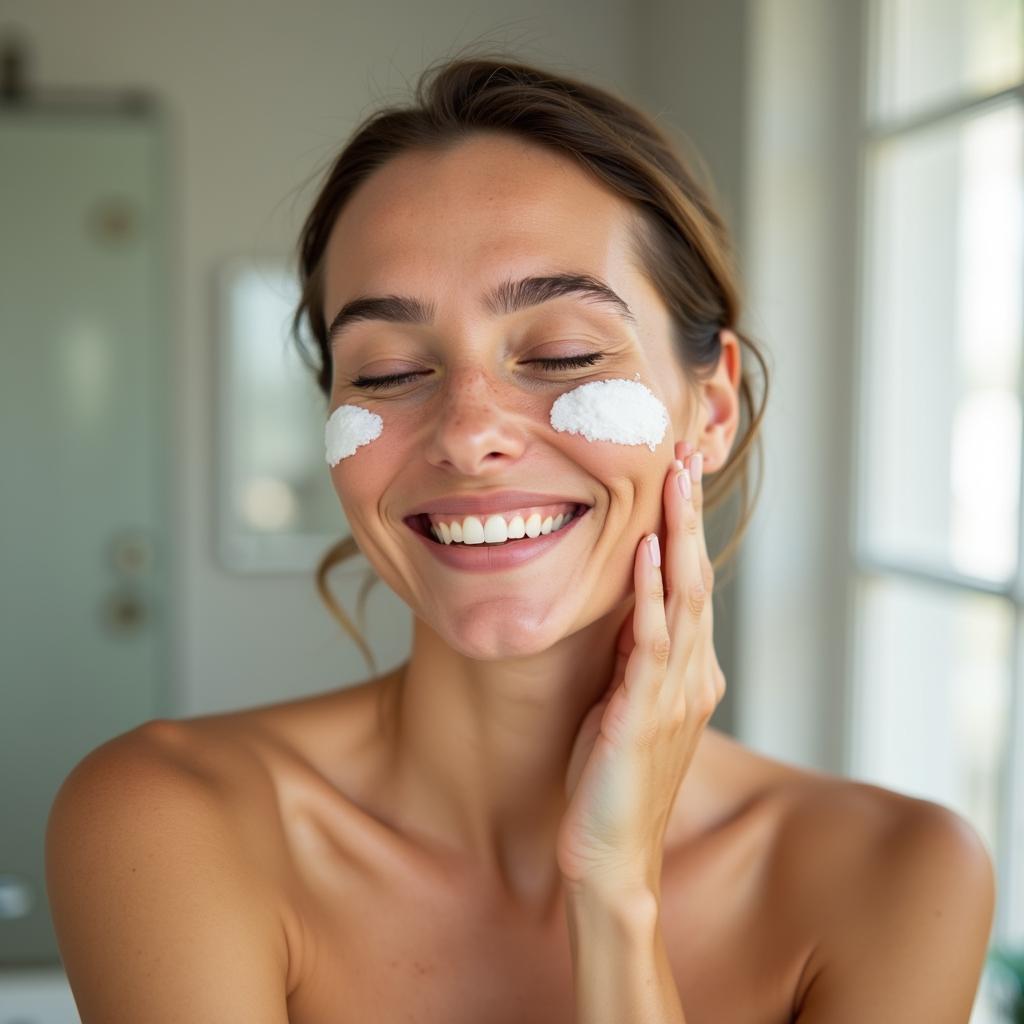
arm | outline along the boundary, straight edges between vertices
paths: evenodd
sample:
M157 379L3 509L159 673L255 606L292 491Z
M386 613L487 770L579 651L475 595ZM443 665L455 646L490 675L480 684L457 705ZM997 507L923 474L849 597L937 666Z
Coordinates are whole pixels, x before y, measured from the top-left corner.
M948 808L926 801L916 801L913 811L874 843L860 878L846 888L851 898L838 906L831 926L805 969L810 980L800 1002L797 1024L901 1024L908 1021L927 1021L931 1024L967 1024L985 961L995 901L995 877L988 850L970 824Z
M213 785L175 766L134 731L103 745L80 762L64 781L51 808L46 835L47 889L61 956L83 1024L180 1024L223 1024L245 1021L249 1024L286 1024L287 942L271 896L246 854Z
M609 899L592 892L586 894L570 891L566 898L567 917L572 955L576 1013L575 1024L686 1024L677 987L673 977L661 934L658 900L653 893L645 893L630 900Z

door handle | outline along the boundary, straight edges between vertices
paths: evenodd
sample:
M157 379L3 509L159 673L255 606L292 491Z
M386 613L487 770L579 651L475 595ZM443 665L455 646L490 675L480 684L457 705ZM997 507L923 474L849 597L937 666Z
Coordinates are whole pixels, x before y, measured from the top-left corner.
M147 606L136 591L122 586L103 601L101 609L101 618L105 627L112 633L121 634L133 634L144 626L149 617Z

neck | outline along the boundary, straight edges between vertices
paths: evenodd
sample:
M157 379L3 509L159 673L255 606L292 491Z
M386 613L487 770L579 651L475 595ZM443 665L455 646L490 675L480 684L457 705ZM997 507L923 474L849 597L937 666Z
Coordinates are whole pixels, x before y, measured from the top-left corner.
M411 659L392 676L385 700L384 726L390 752L389 786L406 826L453 855L515 903L549 909L562 891L555 855L557 833L566 805L565 776L576 733L587 711L605 693L614 668L616 636L629 607L621 607L537 655L497 660L475 660L458 653L424 622L415 618Z

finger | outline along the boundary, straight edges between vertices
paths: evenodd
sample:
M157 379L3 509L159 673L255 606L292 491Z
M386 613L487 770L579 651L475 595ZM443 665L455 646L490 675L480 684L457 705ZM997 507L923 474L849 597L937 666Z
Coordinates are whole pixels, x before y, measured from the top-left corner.
M686 497L684 485L689 482L689 469L679 469L678 459L668 474L665 486L664 499L668 524L667 609L671 632L674 638L681 638L680 630L690 626L691 641L696 635L695 627L701 622L705 604L705 591L701 547L701 518L692 500L692 482L690 488L691 497ZM683 645L684 649L679 652L686 661L693 646L691 642Z
M710 594L713 590L714 572L708 552L705 532L704 511L703 453L696 452L688 442L676 442L676 455L684 464L691 477L691 488L693 504L698 513L698 536L702 567L702 576L706 590ZM694 481L693 476L696 470L696 457L700 453L700 471L696 474L698 478Z
M710 596L713 586L713 570L707 549L704 516L703 453L698 451L691 456L688 467L690 473L693 504L698 516L698 533L699 545L701 554L705 588Z
M650 534L642 539L635 554L634 571L635 602L633 620L635 646L625 667L623 687L629 694L630 702L645 721L650 709L655 702L665 676L671 645L666 616L662 568L652 560L652 546L658 562L662 560L657 534Z
M724 695L725 681L714 650L713 631L713 594L715 575L707 549L704 519L703 457L687 441L676 444L677 455L686 458L694 507L699 511L699 545L701 556L703 582L706 593L706 605L707 613L702 638L703 642L699 642L694 663L702 662L706 665L702 671L695 668L692 697L696 706L714 708Z
M664 496L668 536L667 581L668 596L666 605L672 649L666 677L658 703L659 711L674 715L678 709L686 709L688 667L694 659L704 627L702 622L706 605L699 541L699 517L690 498L686 496L682 483L689 479L688 469L680 469L681 462L675 460L666 478Z
M703 510L704 504L703 458L701 453L694 453L702 456L698 460L690 459L692 490L695 506L699 509L700 533L700 543L704 584L708 597L707 647L713 667L714 687L717 702L724 695L725 681L714 651L713 634L713 595L715 580L715 572L707 548Z

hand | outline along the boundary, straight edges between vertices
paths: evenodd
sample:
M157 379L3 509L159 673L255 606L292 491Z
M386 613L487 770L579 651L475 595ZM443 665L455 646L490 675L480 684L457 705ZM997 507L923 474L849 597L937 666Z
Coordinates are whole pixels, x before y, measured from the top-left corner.
M668 538L660 569L652 563L646 538L641 541L634 560L635 603L618 634L617 659L609 688L583 719L572 750L566 778L567 809L558 832L557 861L566 884L574 890L593 890L609 894L645 890L659 897L664 835L680 787L704 728L724 693L726 684L713 647L712 593L714 574L707 552L702 518L703 488L701 481L691 483L692 500L685 499L676 478L681 475L673 464L662 487ZM689 443L677 442L676 453L690 474Z

